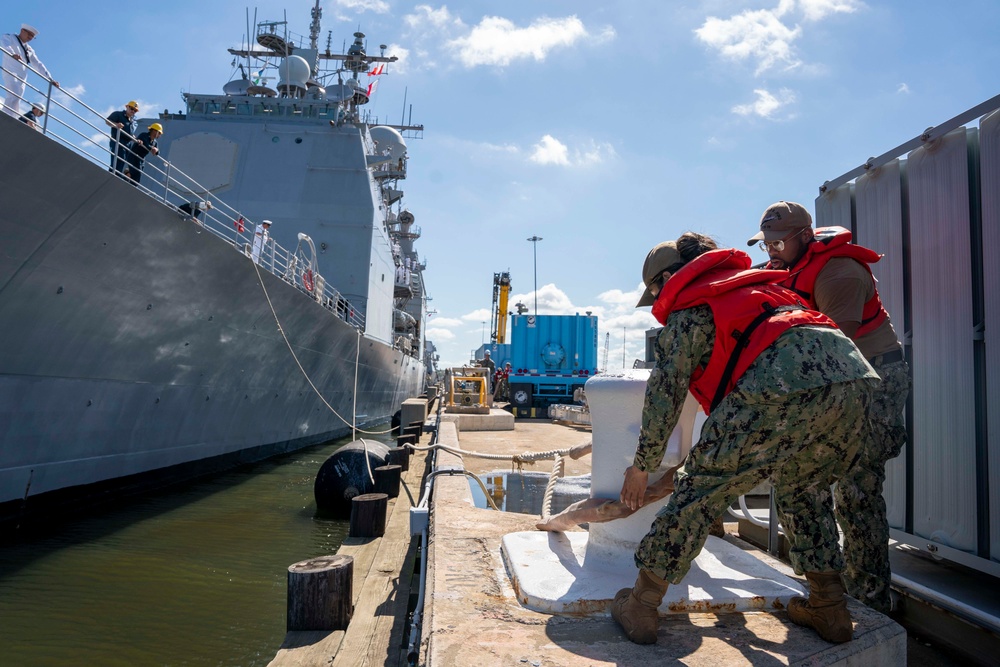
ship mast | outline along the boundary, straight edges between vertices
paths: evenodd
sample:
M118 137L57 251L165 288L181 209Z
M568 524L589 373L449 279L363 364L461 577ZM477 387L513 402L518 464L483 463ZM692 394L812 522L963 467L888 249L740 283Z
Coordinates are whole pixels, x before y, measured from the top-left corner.
M318 43L318 38L321 31L321 23L322 9L320 5L320 1L316 0L315 5L311 11L312 20L310 24L310 48L319 54ZM318 57L313 64L313 69L312 73L313 77L318 76L318 68L319 62Z

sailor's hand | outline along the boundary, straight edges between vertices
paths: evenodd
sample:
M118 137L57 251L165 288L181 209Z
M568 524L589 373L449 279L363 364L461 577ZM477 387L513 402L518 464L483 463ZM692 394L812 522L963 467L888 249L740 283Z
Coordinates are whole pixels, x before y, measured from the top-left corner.
M123 123L119 122L117 123L115 123L115 127L119 129L122 129L123 127Z
M56 81L52 80L51 82L54 87L59 88L60 88L60 85L58 81Z
M648 473L640 470L633 465L626 469L625 473L625 477L620 496L620 501L630 509L634 511L642 507L644 497L648 483Z
M19 54L14 54L10 56L18 61L20 61L22 60Z
M158 155L158 148L154 147L151 150L152 154L154 155Z

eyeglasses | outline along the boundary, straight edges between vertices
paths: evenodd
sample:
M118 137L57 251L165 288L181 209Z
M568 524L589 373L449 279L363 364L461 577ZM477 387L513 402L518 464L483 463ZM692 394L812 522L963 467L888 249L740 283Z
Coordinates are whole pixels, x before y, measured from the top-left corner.
M803 233L808 228L804 228L791 234L783 239L775 241L762 241L758 243L758 247L765 252L770 248L777 252L781 252L784 250L785 244L788 241Z

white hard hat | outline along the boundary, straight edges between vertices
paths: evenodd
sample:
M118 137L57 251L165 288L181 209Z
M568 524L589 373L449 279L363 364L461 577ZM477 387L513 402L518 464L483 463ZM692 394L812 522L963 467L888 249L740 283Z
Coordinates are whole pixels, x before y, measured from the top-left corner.
M35 102L31 104L33 109L37 109L44 113L46 109L45 105L39 102Z

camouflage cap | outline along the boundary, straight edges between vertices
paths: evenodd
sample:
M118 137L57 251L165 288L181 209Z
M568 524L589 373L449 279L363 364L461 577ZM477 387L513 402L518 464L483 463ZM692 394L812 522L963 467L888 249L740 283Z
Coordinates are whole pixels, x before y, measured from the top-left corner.
M747 241L747 246L752 246L761 240L770 241L775 241L783 239L792 231L812 227L812 219L810 213L800 204L793 202L780 201L769 206L761 216L760 225L760 232Z
M643 282L646 288L635 307L639 307L651 305L656 301L650 290L650 284L665 270L672 265L682 261L674 241L667 241L659 244L649 251L643 266L642 273Z

